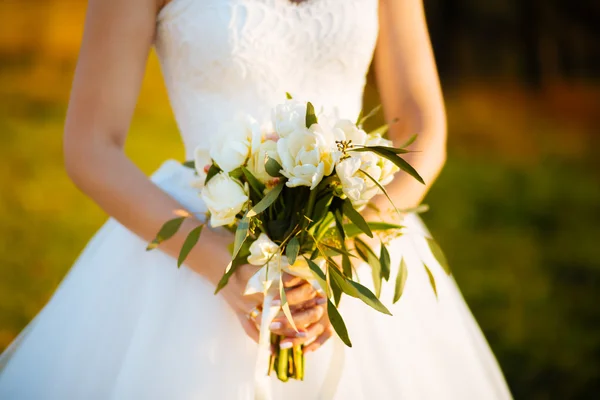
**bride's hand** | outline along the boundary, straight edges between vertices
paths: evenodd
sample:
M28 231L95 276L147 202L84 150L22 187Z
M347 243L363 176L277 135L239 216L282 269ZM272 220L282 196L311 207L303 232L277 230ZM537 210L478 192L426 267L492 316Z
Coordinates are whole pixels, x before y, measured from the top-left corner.
M309 283L302 279L291 275L285 274L283 280L286 291L286 297L291 309L292 316L298 332L295 331L285 316L281 311L271 324L270 328L272 332L287 337L280 342L281 349L290 348L296 345L305 344L304 353L315 351L331 337L333 332L327 313L326 308L327 299L321 293L317 293L313 287Z

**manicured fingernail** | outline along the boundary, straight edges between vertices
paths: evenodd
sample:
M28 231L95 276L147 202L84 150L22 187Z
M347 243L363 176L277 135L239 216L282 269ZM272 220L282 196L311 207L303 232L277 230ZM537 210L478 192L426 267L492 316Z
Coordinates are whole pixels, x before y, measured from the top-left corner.
M273 307L277 307L281 306L281 301L278 299L274 299L276 300L273 300L271 304L272 304Z
M276 330L281 328L282 327L282 323L280 322L272 322L270 325L270 329L272 330Z
M317 305L321 305L326 303L327 302L327 298L322 297L318 297L320 298L317 298L316 303Z
M305 332L300 331L298 332L297 332L295 336L298 338L303 338L307 337L307 333Z
M279 344L280 349L288 349L294 346L292 342L283 342Z

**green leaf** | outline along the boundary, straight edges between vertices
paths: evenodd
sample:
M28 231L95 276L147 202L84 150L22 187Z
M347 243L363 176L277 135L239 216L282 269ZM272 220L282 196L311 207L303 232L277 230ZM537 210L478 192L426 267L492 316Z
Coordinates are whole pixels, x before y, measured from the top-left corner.
M229 172L228 175L232 178L239 180L241 180L241 178L244 174L243 175L242 167L239 167Z
M220 172L221 172L221 169L213 163L209 168L205 181L205 185L216 175Z
M427 242L431 251L433 255L437 261L442 267L446 273L446 274L451 275L451 271L446 258L441 248L437 242L432 238L427 238Z
M178 217L165 222L154 239L152 241L147 247L146 250L152 250L159 246L158 245L164 241L169 239L177 233L186 217Z
M384 146L358 146L360 147L355 147L351 149L351 151L358 152L372 152L376 153L381 152L388 152L394 154L406 154L412 152L411 150L406 150L406 149Z
M319 243L319 247L320 246L324 247L330 250L334 253L341 255L346 255L347 257L351 257L356 258L356 256L347 251L347 250L334 247L323 243Z
M417 139L418 135L419 134L414 134L404 143L399 147L404 148L405 148L411 145Z
M265 165L265 170L270 176L275 177L281 177L283 176L280 171L282 170L282 166L280 165L278 161L273 158L266 156Z
M313 107L312 103L308 102L307 104L306 119L306 127L309 128L314 124L319 122L318 121L315 112L314 105Z
M382 283L381 266L379 260L371 248L365 243L357 237L354 240L356 250L358 254L371 268L372 275L375 292L377 297L380 297Z
M430 284L437 299L438 296L437 289L435 280L432 273L431 272L427 265L423 264L429 278Z
M333 192L328 192L319 199L316 202L313 210L311 219L317 222L321 221L327 213L334 197Z
M321 269L315 262L310 259L303 256L305 259L309 267L315 278L319 284L322 290L329 296L329 290L326 277L325 275Z
M299 252L300 248L300 244L298 239L297 236L292 237L286 246L286 255L290 264L293 265L295 262Z
M286 98L289 100L293 99L292 95L288 92L286 92Z
M382 241L380 251L380 258L379 256L380 261L382 278L387 281L389 280L390 274L390 263L391 265L390 257L389 253L386 247Z
M182 163L183 166L188 168L195 169L195 162L194 160L190 160Z
M284 184L279 184L269 191L262 200L258 203L247 213L247 217L250 218L256 216L264 211L277 199L283 188Z
M241 167L241 169L244 175L250 186L259 197L260 198L262 198L264 193L265 185L261 182L245 167Z
M334 215L336 228L341 240L343 241L346 239L347 235L346 231L347 227L351 227L355 229L358 233L357 234L363 233L362 232L357 226L353 224L349 224L345 225L343 223L343 216L340 210L341 209L336 209Z
M180 252L178 259L178 268L182 265L189 254L198 241L203 228L205 224L202 224L192 230L188 235L185 240Z
M421 183L424 184L424 182L422 178L414 168L407 162L392 151L388 150L390 149L383 146L374 146L372 147L368 147L369 150L361 150L366 148L365 147L361 147L350 149L350 151L371 151L387 159Z
M394 304L401 298L405 285L407 279L408 271L404 258L402 258L400 264L398 274L396 278L395 289L393 300Z
M236 258L241 248L245 241L248 236L249 230L250 219L248 216L249 213L247 213L239 222L235 233L233 250L232 259Z
M343 292L362 301L367 305L380 312L385 314L392 315L391 313L369 289L362 285L346 278L336 269L332 267L329 268L330 274L333 279L341 288Z
M343 320L339 312L333 303L328 298L327 303L327 307L329 319L334 329L340 338L348 347L352 347L352 345L348 333L347 329Z
M338 281L334 279L330 279L329 283L330 283L331 290L333 299L336 306L337 307L339 307L341 297L343 290L340 285ZM329 269L332 270L331 266Z
M363 124L369 119L375 116L382 108L382 107L383 106L379 105L375 107L368 113L368 114L358 120L357 127L362 128Z
M350 259L347 255L343 254L342 257L342 270L345 276L352 277L352 265Z
M361 215L354 208L351 203L348 199L344 201L342 208L343 214L350 219L350 221L356 225L363 232L368 236L372 238L373 234L367 223Z
M372 231L400 230L404 228L402 225L384 222L375 221L377 222L368 222L368 225ZM353 224L345 224L344 229L348 237L352 237L357 236L363 232L357 227Z

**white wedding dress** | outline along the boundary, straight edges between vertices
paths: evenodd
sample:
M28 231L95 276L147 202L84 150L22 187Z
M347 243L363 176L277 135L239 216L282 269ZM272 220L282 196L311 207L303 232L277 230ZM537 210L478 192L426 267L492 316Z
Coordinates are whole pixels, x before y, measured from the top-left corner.
M177 269L175 260L159 251L145 252L146 243L114 220L109 220L89 243L50 301L0 358L0 400L187 399L253 399L256 344L247 337L222 297L213 295L214 287L188 268ZM196 145L206 146L217 125L239 112L250 113L260 120L269 120L269 108L285 99L285 91L321 107L324 113L355 119L361 108L361 97L378 30L377 0L310 0L296 5L287 0L173 0L158 14L156 46L176 118L190 159ZM272 377L271 386L274 399L453 399L462 400L507 399L511 397L497 363L452 278L444 274L422 239L425 229L417 215L406 218L407 233L391 244L392 265L397 265L402 255L408 264L408 278L403 298L392 306L394 275L382 290L382 299L394 314L391 318L345 296L341 308L354 348L344 348L343 357L332 360L335 339L307 357L305 381L282 383ZM152 177L153 182L190 209L198 211L205 207L191 185L192 172L175 161L166 161ZM439 298L434 295L422 264L423 260L431 269L436 281ZM323 382L332 366L339 383L323 392ZM360 269L362 283L370 281L367 267Z

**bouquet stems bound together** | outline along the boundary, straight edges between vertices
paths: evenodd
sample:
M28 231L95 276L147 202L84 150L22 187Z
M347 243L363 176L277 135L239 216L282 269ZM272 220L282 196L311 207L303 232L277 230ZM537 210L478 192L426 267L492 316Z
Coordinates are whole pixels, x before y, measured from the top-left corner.
M277 310L263 310L263 315L270 311L273 317L281 311L296 330L282 282L282 274L287 273L303 278L327 296L327 315L338 337L348 346L352 345L346 326L338 308L343 293L361 300L376 311L392 315L379 298L383 281L389 281L392 267L386 241L382 238L378 254L360 236L397 237L403 233L403 226L394 223L366 221L360 213L374 196L381 193L390 199L384 188L398 171L403 171L422 183L422 177L402 158L417 136L397 148L385 137L387 125L368 133L362 129L363 122L375 114L375 110L355 123L347 120L338 120L331 124L319 121L312 104L293 100L288 94L288 100L272 110L272 127L263 128L250 116L224 123L208 149L198 148L195 152L195 160L184 164L195 169L199 179L194 184L207 207L211 226L224 226L236 234L231 250L232 258L216 289L217 293L223 288L239 266L249 263L261 267L246 285L246 294L263 293L266 307L274 297L280 296L281 306ZM267 373L275 372L280 380L303 379L305 367L302 345L285 350L278 347L282 337L270 334L268 327L273 318L262 318L260 328L261 342L278 349L270 356ZM189 213L179 209L178 217L166 222L148 248L152 249L175 234ZM374 292L353 279L352 258L362 260L371 266ZM178 261L179 267L197 242L205 222L190 232L181 250ZM400 300L408 272L402 259L398 266L393 302ZM449 273L443 254L431 237L427 239L433 254ZM425 264L432 286L435 291L433 276Z

